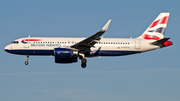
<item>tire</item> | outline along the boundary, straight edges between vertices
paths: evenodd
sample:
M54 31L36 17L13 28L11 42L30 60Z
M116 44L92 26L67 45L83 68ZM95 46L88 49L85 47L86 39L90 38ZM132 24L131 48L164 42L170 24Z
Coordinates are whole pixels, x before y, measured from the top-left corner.
M82 64L86 64L87 62L87 60L86 59L82 59Z
M25 61L25 65L28 65L29 64L28 61Z
M82 63L81 66L82 68L86 68L86 64Z

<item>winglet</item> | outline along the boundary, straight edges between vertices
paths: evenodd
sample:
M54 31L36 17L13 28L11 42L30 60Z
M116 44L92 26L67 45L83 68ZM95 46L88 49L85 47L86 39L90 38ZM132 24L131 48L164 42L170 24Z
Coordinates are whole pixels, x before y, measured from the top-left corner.
M109 25L111 21L111 18L105 25L102 29L101 31L106 31L107 30Z

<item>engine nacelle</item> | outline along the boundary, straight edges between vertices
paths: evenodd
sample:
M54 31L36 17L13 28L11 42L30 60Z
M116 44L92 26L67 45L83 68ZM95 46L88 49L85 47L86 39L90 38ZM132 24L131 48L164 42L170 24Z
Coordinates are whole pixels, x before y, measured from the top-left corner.
M77 60L78 55L78 51L70 49L64 48L55 48L54 51L55 62L58 63L70 63L77 62L78 58Z
M76 51L71 49L63 48L55 48L54 51L54 56L57 57L69 57L78 56L78 51Z

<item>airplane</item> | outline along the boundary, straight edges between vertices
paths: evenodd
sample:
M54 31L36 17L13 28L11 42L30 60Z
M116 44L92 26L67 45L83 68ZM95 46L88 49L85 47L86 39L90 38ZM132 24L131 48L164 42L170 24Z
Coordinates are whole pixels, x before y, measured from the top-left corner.
M128 55L145 52L169 46L173 44L171 41L167 41L171 38L164 38L164 35L170 13L160 13L159 15L150 25L144 32L142 35L136 38L105 38L101 37L108 28L109 25L111 21L111 18L100 31L91 36L87 38L79 38L57 37L30 37L20 38L15 40L10 44L5 47L4 50L9 53L21 55L26 55L26 58L25 65L28 65L29 55L36 56L54 56L55 58L55 63L71 63L78 62L78 57L81 61L81 67L84 68L86 67L87 60L84 58L88 57L109 56L119 56Z

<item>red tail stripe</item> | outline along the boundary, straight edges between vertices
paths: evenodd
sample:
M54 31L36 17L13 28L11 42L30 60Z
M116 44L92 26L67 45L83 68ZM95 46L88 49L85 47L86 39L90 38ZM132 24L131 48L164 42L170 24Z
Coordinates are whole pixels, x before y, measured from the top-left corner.
M160 24L167 24L168 18L168 16L167 16L163 18Z
M164 16L166 17L160 18L162 19L160 23L161 24L167 24L168 18L168 16ZM158 24L160 20L160 19L156 21L155 21L151 24L149 28L152 28L156 26L157 24L158 26Z
M160 38L154 35L149 35L145 34L144 36L143 34L143 38L149 40L160 40Z
M161 20L156 20L158 21L153 22L150 27L151 28L155 27L159 22Z
M21 40L24 41L41 41L41 39L23 39L25 40Z

